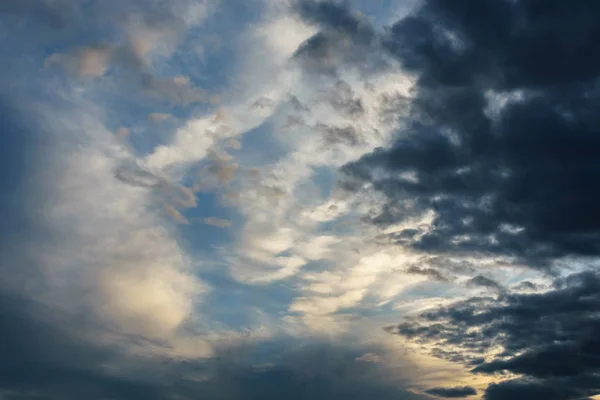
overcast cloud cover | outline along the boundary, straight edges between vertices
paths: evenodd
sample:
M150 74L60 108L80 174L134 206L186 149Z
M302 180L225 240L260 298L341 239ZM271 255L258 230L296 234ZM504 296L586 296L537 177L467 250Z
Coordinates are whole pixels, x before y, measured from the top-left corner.
M0 400L62 399L368 399L429 400L442 398L580 400L600 395L600 157L600 112L600 4L587 0L169 0L1 0L0 5L0 174Z

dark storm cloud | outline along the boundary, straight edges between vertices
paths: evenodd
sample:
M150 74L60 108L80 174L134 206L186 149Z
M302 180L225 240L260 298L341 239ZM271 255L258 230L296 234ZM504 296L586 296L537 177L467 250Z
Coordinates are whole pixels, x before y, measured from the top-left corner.
M477 392L475 388L467 386L462 386L460 387L437 387L426 391L426 393L440 397L447 398L462 398L477 394Z
M578 393L580 397L600 393L600 286L600 273L586 271L555 280L553 289L543 293L531 294L502 293L496 298L476 297L441 308L423 313L417 319L410 319L387 330L408 339L433 346L433 356L474 366L473 373L495 374L508 372L528 377L517 381L510 381L488 388L488 398L495 399L498 392L518 392L520 387L526 393L545 393L544 384L556 387L556 393ZM484 360L477 359L494 347L502 347L502 352ZM548 397L564 399L580 398L576 397ZM528 397L534 399L547 397Z
M390 148L382 148L343 168L351 181L368 183L387 196L388 202L379 216L372 219L373 223L384 225L401 222L433 210L435 217L432 228L402 243L423 251L442 254L457 253L511 256L532 265L546 265L553 259L565 256L595 256L600 254L600 209L596 205L600 190L600 163L595 150L600 144L600 115L596 109L600 96L596 79L600 76L600 56L592 50L600 38L600 4L586 1L567 2L542 0L520 1L452 1L430 0L415 13L401 20L379 36L383 47L418 77L405 128ZM406 179L404 173L410 173L416 179Z

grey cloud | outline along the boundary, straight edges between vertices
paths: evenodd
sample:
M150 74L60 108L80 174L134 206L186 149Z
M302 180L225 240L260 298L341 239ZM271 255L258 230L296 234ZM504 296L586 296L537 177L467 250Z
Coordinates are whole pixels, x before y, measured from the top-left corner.
M499 283L494 280L481 275L479 275L467 281L467 285L473 287L482 287L494 290L501 291L504 289Z
M282 129L287 129L292 128L297 126L301 126L305 124L304 120L300 117L293 115L291 115L287 117L286 122L282 127Z
M343 144L349 146L356 146L362 143L363 141L356 129L350 125L341 127L331 126L320 123L315 126L317 130L322 132L323 138L326 144L330 145L339 144Z
M346 66L350 65L366 73L378 70L385 62L378 51L378 36L368 20L365 16L350 9L348 3L342 2L307 0L294 2L294 10L304 21L320 28L318 32L301 45L296 52L295 57L308 71L335 76L338 66L343 64Z
M250 106L253 108L261 108L259 109L267 108L271 107L275 105L275 101L269 98L265 97L262 97L257 100Z
M412 393L402 388L404 378L399 376L393 377L383 364L377 363L366 363L355 360L363 349L327 344L315 344L306 346L293 347L289 350L281 351L279 346L274 346L270 353L276 355L276 363L251 366L242 361L225 369L226 373L219 373L224 369L218 369L216 374L213 373L207 389L203 391L205 398L246 399L327 399L341 397L351 399L380 398L404 400L426 400L430 397Z
M227 184L233 180L239 168L239 164L230 162L232 157L225 153L220 153L212 152L208 155L211 160L208 166L207 166L200 172L201 178L201 182L199 183L199 187L212 187L216 184L222 185ZM206 182L206 179L214 178L218 182Z
M557 399L574 399L599 393L600 381L600 346L598 336L600 321L597 316L600 309L600 277L597 272L587 271L556 279L554 283L554 289L543 293L529 294L501 293L497 298L475 297L441 308L424 312L418 318L408 320L394 327L389 327L388 331L433 347L432 355L473 366L473 373L492 374L507 372L524 376L524 380L510 381L489 387L485 398L499 398L496 393L518 392L521 387L524 399L527 392L539 393L539 397L528 397L541 399L544 385L555 386ZM495 356L485 354L494 346L499 346L504 350ZM485 360L479 359L482 354L487 356ZM568 396L557 393L573 393Z
M548 289L547 285L542 285L538 284L528 281L523 281L512 287L511 286L511 290L518 291L535 291Z
M426 276L433 280L444 282L449 282L454 281L457 275L469 275L474 273L478 267L471 261L434 256L423 256L417 261L409 265L405 270L408 273L418 275ZM393 236L393 240L397 243L408 238L411 239L416 230L404 230L398 235Z
M341 80L336 82L332 91L328 94L327 98L334 109L344 115L351 117L356 117L364 113L364 107L360 98L356 97L354 92L351 87L347 82Z
M367 183L389 199L381 214L371 219L373 223L382 226L399 223L434 211L433 228L401 244L430 254L510 257L518 263L547 268L557 259L569 256L591 257L600 255L600 213L595 200L600 194L596 183L600 178L595 148L599 145L598 114L593 111L600 95L597 84L600 57L588 57L591 47L600 37L600 7L584 0L569 4L551 1L483 1L479 2L428 0L415 12L379 34L382 51L397 58L406 70L418 76L413 98L404 117L405 127L391 148L381 148L342 168L351 181ZM412 173L416 179L402 179L405 173ZM347 23L337 21L343 31Z
M581 400L591 400L588 396L592 396L592 391L575 387L571 387L558 384L552 382L524 379L516 379L488 385L483 400L503 400L507 398L517 400L534 400L538 399L542 400L568 400L572 399Z
M82 316L76 321L60 314L56 309L50 310L42 305L19 297L2 293L0 297L0 339L3 343L2 358L0 362L0 393L9 391L18 399L56 399L60 398L69 399L83 398L98 399L109 397L117 399L134 399L139 398L158 399L166 394L163 387L152 382L130 376L120 376L102 370L100 366L118 359L121 350L117 348L102 348L80 339L76 333L92 322Z
M310 108L299 100L296 96L292 95L290 95L290 100L289 100L294 110L294 111L299 112L305 113L306 112L310 112Z
M214 217L209 217L202 219L202 222L208 225L215 226L215 227L224 228L231 227L232 225L230 221L225 219L218 218L213 216Z
M467 386L461 386L459 387L438 387L427 390L426 393L440 397L447 398L463 398L478 394L475 388Z
M160 123L169 119L172 115L169 113L155 113L148 114L148 118L151 122L156 123Z
M412 265L405 271L410 274L426 276L434 280L445 282L449 281L449 278L441 273L441 272L435 269L431 268L424 268L414 265Z
M135 164L124 164L115 169L115 176L118 180L131 185L149 188L157 187L165 183L164 179L159 177Z

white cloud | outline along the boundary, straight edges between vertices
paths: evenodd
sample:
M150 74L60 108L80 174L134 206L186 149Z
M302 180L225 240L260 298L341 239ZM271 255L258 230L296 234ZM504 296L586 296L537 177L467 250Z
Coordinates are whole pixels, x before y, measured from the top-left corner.
M40 273L45 283L42 289L33 294L36 299L74 316L83 313L97 320L108 331L88 332L98 340L115 340L128 343L128 334L170 342L174 345L181 340L179 330L197 310L204 293L210 288L196 277L191 262L167 228L159 212L151 211L153 200L151 189L126 184L115 178L115 169L128 156L111 132L104 128L93 111L83 106L85 98L71 99L72 110L49 110L41 116L55 143L52 148L46 149L46 157L37 167L35 195L45 200L39 211L38 228L51 234L46 240L31 243L39 270L30 272L33 276ZM200 353L208 354L205 347Z

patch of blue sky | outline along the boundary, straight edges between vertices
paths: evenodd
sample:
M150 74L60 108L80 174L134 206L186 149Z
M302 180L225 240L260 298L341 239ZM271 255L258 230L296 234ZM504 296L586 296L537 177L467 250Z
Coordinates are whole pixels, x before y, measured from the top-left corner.
M380 315L385 315L388 311L383 307L376 307L375 304L367 304L363 299L363 303L359 306L347 307L342 308L334 313L337 316L347 317L353 320L359 320L365 318L369 318Z
M243 144L243 149L236 158L238 163L247 168L259 167L275 163L283 158L288 154L289 150L285 147L281 141L274 140L273 135L275 125L271 119L268 119L260 125L244 133L239 139Z
M206 306L204 311L216 320L232 329L242 329L256 325L257 310L271 317L276 318L286 313L295 296L294 292L289 286L279 282L261 285L248 285L234 280L227 272L226 268L216 269L199 274L208 285L220 288L209 293L205 299Z
M180 226L180 230L192 254L216 254L216 248L231 240L235 231L235 226L240 223L240 217L235 215L232 209L220 206L217 195L212 193L200 193L196 194L198 207L183 209L179 210L190 222L190 224ZM204 218L214 217L231 222L232 226L223 228L210 225L203 222Z
M262 12L261 2L256 1L228 0L225 4L217 5L216 10L203 22L190 28L183 39L178 45L171 57L162 60L158 59L153 67L158 76L170 76L174 74L187 76L194 85L215 94L222 90L227 89L232 83L232 79L238 70L241 57L243 53L240 48L240 41L247 33L248 28L260 19Z
M314 167L312 175L310 179L315 184L319 191L321 197L326 198L330 196L331 192L335 187L337 180L337 171L329 167Z
M0 213L3 217L0 226L0 243L17 243L20 238L31 237L35 232L30 231L28 220L31 215L28 211L30 201L26 193L29 174L35 155L40 133L39 127L35 120L23 118L24 114L0 95L0 119L2 123L2 130L0 137ZM0 249L1 254L7 255L4 249Z
M409 301L413 300L416 301L429 298L452 297L460 295L463 290L460 286L452 282L445 282L428 280L422 282L416 283L408 286L393 299L397 301Z

